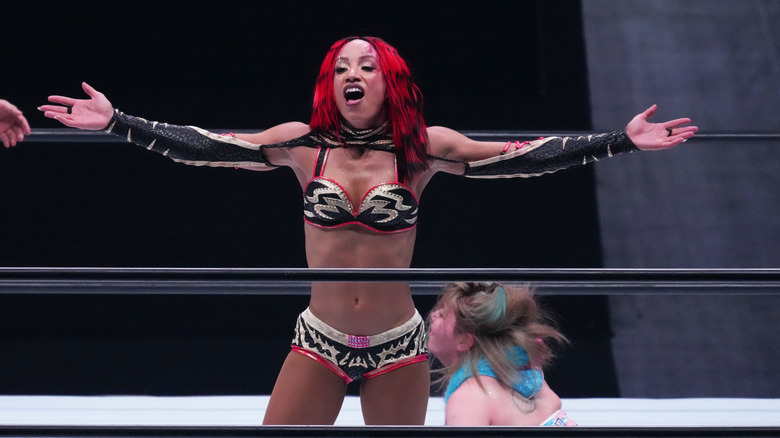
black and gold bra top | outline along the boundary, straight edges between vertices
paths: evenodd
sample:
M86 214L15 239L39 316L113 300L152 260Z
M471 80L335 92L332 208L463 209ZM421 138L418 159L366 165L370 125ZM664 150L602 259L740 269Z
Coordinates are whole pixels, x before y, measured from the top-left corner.
M377 232L390 233L406 231L416 226L418 214L418 202L413 192L399 179L396 165L396 181L379 184L370 189L362 198L358 204L354 204L342 186L333 180L322 176L330 148L320 147L312 179L306 185L303 197L304 221L320 228L330 228L353 224L358 224Z

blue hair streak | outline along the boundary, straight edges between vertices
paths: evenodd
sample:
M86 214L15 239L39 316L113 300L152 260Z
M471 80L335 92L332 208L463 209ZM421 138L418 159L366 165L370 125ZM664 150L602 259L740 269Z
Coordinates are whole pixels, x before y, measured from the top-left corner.
M504 318L506 314L506 303L507 299L505 289L500 285L496 287L494 292L496 305L493 310L493 314L491 316L491 321L498 321Z

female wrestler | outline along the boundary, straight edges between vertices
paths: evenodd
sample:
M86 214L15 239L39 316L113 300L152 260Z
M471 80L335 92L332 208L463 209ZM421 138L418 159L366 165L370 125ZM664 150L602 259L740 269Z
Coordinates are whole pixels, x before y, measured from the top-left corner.
M565 341L564 335L546 323L529 288L513 288L497 284L456 283L447 285L430 315L429 349L443 364L441 381L447 381L444 397L446 402L445 419L447 425L475 426L480 425L522 426L575 426L562 409L561 399L546 384L541 369L551 358L551 352L544 341Z
M232 166L261 171L283 166L292 168L303 190L305 246L309 268L408 268L411 262L420 195L434 173L445 172L476 177L541 174L633 149L665 149L680 143L697 132L685 118L658 124L647 123L656 106L635 117L624 131L585 138L549 138L529 144L478 142L444 127L426 127L421 112L422 99L405 63L393 47L375 37L350 37L334 43L324 60L316 84L311 122L285 123L252 135L217 135L198 128L151 122L116 111L103 94L83 83L88 99L81 100L60 96L48 97L55 104L40 107L46 116L73 127L111 132L177 161L193 165ZM264 419L265 424L332 424L338 415L348 381L361 379L360 395L365 424L422 424L425 418L430 380L422 319L415 309L407 283L326 283L312 284L310 305L299 317L292 348L278 376Z

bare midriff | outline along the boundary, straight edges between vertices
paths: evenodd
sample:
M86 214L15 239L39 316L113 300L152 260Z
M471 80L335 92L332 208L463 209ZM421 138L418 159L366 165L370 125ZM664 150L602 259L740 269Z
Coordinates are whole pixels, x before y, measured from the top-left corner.
M332 327L344 333L364 336L377 334L398 326L410 319L415 312L409 284L405 282L314 282L311 289L310 309L314 315ZM415 229L397 233L383 234L368 229L360 225L352 224L330 229L322 229L306 223L305 228L307 261L310 268L406 268L410 266L416 233Z

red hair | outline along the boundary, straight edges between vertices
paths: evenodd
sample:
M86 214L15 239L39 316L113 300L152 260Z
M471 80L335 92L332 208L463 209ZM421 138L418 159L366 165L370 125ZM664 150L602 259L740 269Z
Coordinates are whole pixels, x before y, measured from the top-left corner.
M331 46L322 64L314 90L313 111L310 126L315 130L339 132L339 115L335 100L335 93L333 85L335 64L338 55L344 45L352 40L359 39L367 41L377 52L379 65L386 84L385 112L392 126L399 172L405 178L413 174L421 172L429 168L427 149L427 132L422 113L422 94L414 82L407 64L394 48L380 38L372 37L349 37L338 41Z

